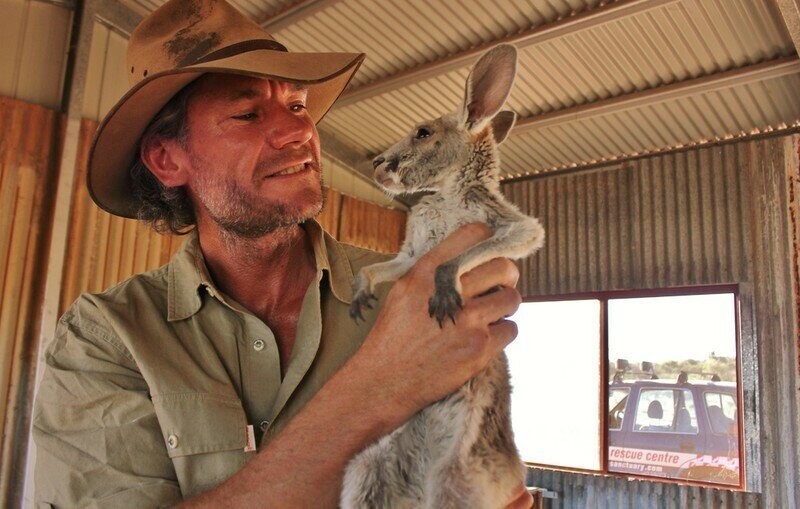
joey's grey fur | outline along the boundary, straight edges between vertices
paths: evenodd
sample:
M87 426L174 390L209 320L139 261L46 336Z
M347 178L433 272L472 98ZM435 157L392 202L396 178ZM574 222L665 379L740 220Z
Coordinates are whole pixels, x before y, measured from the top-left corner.
M505 139L516 118L513 112L500 111L511 89L516 72L516 52L513 46L501 45L486 53L476 64L467 81L465 103L460 110L417 126L410 134L374 160L376 181L392 194L433 190L411 209L405 241L396 259L362 268L355 280L351 317L361 318L362 307L369 307L376 283L398 280L425 253L459 227L470 222L486 222L494 235L437 268L434 294L429 300L429 311L441 324L448 316L452 321L461 303L460 275L476 266L496 257L522 258L541 247L545 234L538 220L525 215L503 197L499 189L499 161L497 145ZM487 368L454 393L417 413L411 420L355 457L346 470L341 501L344 508L501 508L524 480L524 470L514 443L510 419L510 388L506 356L500 353Z

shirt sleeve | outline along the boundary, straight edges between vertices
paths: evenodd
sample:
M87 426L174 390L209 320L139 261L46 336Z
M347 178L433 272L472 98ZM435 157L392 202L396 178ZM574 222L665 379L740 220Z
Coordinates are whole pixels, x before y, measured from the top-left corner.
M81 297L60 320L54 340L46 351L43 378L36 397L33 421L33 436L36 446L35 481L36 502L39 507L160 507L177 503L182 497L172 463L168 455L146 384L129 352L116 338L112 330L105 324L99 311L89 299Z

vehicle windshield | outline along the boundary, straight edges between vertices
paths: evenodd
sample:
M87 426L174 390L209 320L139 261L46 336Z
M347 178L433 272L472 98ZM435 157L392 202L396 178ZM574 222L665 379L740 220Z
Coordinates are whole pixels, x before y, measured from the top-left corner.
M697 433L697 417L693 397L691 391L683 389L643 389L640 394L634 426L634 431L655 432Z

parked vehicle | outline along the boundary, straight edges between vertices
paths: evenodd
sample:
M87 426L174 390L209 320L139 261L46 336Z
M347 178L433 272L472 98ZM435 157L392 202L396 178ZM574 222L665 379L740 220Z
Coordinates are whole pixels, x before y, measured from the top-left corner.
M720 381L718 376L710 373L700 373L711 380L689 380L689 373L682 372L676 380L662 380L654 373L652 363L642 362L642 371L634 374L626 360L622 359L617 362L617 370L609 387L608 442L609 471L731 485L740 485L739 435L737 386L734 382ZM633 375L641 378L632 380Z

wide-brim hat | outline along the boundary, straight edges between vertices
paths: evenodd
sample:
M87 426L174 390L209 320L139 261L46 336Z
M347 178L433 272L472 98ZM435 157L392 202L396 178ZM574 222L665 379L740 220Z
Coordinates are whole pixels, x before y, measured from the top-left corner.
M132 218L136 217L139 205L132 192L129 168L137 154L141 136L155 115L184 87L205 73L231 73L302 84L308 87L307 110L315 122L319 122L344 90L365 57L364 53L308 53L290 52L263 29L223 0L170 0L141 22L132 34L128 45L127 66L131 88L108 113L97 129L88 158L87 184L90 195L97 205L112 214Z

